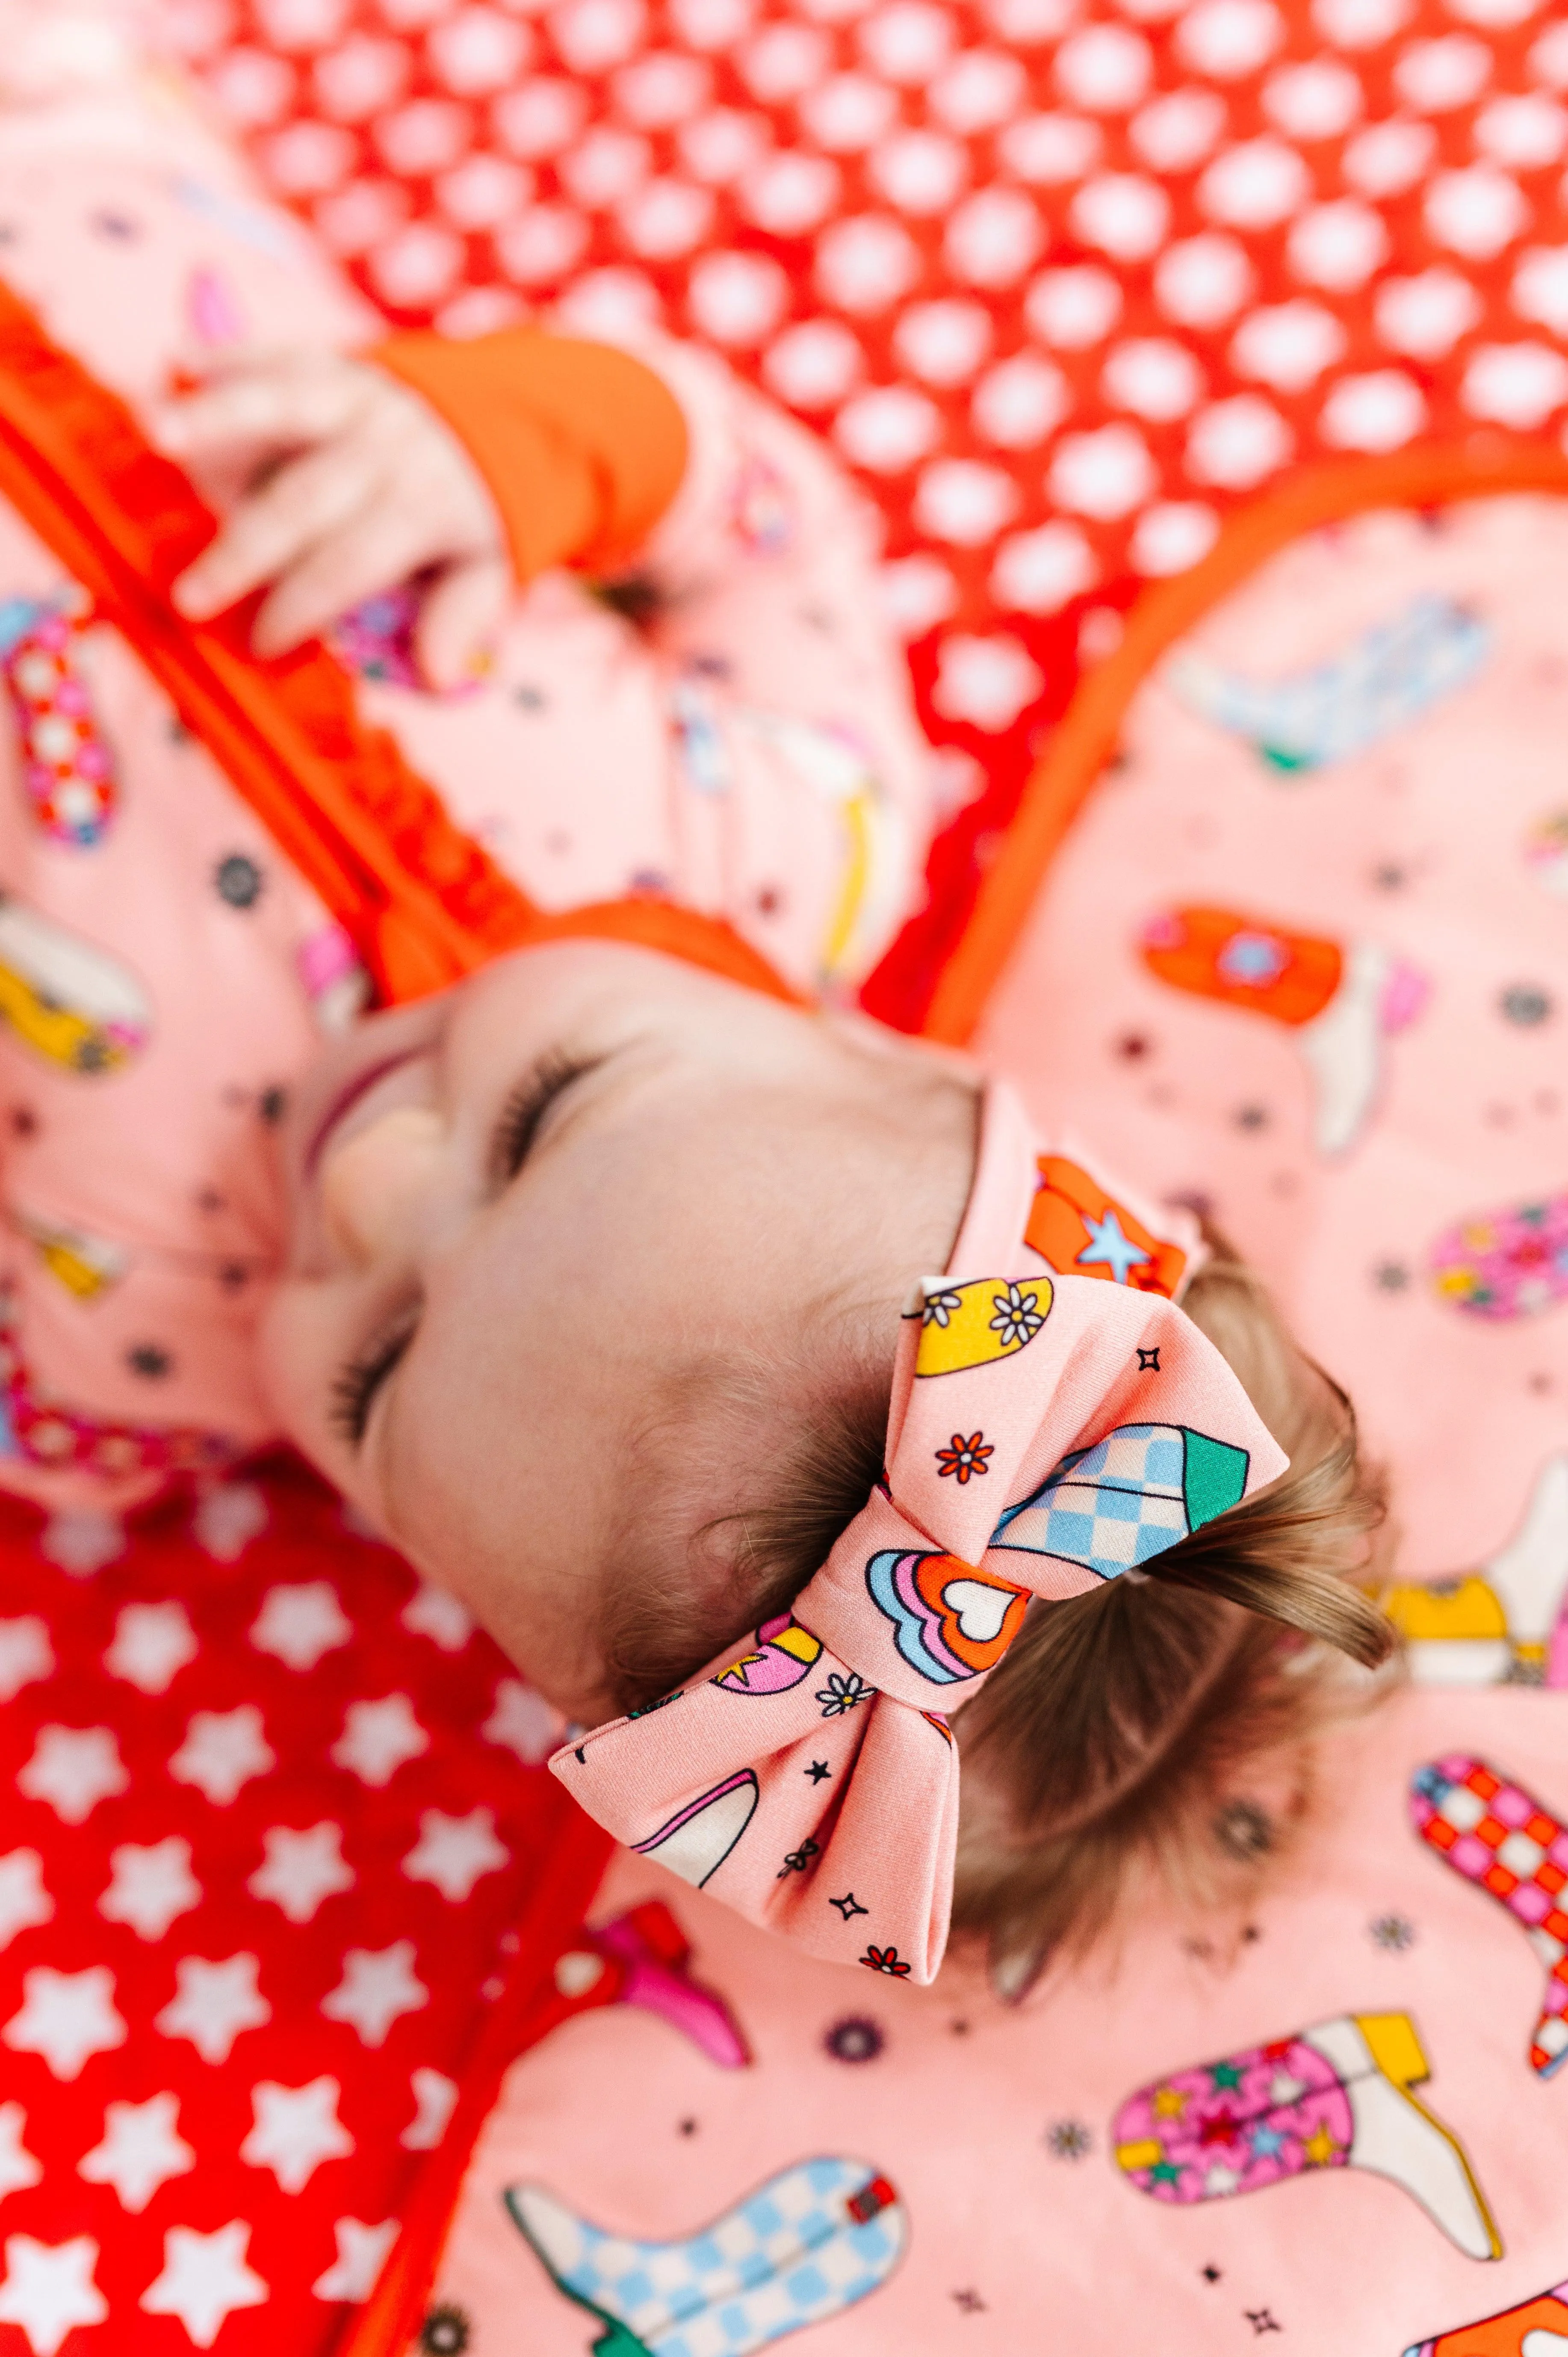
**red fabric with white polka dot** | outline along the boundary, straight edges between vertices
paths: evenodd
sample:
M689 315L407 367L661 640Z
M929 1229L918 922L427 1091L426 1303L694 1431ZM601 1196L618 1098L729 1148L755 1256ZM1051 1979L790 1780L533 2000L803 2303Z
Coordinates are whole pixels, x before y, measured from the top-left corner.
M422 1586L393 1555L347 1529L338 1503L282 1465L137 1521L129 1538L103 1517L3 1511L0 1693L0 2357L134 2348L138 2352L325 2351L372 2284L421 2157L439 2143L467 2058L518 1947L516 1930L563 1813L541 1760L556 1723L454 1600Z
M302 210L376 300L402 320L475 329L564 295L582 323L634 310L711 342L838 445L887 512L889 599L905 632L951 821L933 863L933 900L865 994L875 1011L915 1021L1039 740L1144 579L1180 571L1206 551L1222 517L1299 459L1383 451L1484 427L1552 431L1568 398L1568 231L1559 183L1568 154L1568 29L1541 0L177 0L183 46L274 190Z

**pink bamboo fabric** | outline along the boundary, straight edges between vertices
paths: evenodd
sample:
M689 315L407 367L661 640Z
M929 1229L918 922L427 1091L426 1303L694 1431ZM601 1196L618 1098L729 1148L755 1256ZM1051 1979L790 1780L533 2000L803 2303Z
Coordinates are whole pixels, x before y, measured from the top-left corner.
M1287 1465L1222 1356L1171 1300L1133 1287L1113 1253L1120 1228L1112 1205L1090 1251L1111 1250L1119 1282L1055 1272L1025 1237L1044 1177L1039 1146L1012 1092L994 1083L987 1093L975 1180L950 1269L919 1281L900 1325L884 1478L788 1614L762 1625L747 1651L728 1652L677 1693L561 1748L550 1765L587 1812L625 1843L819 1955L928 1984L941 1963L950 1910L960 1773L948 1714L972 1697L1018 1633L1031 1596L1060 1599L1131 1572L1278 1476Z

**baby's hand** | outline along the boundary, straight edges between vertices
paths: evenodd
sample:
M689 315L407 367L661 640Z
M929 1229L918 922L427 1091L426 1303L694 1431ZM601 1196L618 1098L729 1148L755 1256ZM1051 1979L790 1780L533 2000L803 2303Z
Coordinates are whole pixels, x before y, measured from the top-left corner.
M265 582L274 585L254 619L252 648L262 657L279 655L320 631L350 607L426 569L439 568L416 622L415 652L429 684L446 689L471 675L503 617L511 578L501 523L479 471L454 434L413 393L369 363L321 350L238 352L218 361L201 389L165 404L154 427L165 450L199 473L240 473L247 485L210 544L173 587L175 607L190 619L207 620Z

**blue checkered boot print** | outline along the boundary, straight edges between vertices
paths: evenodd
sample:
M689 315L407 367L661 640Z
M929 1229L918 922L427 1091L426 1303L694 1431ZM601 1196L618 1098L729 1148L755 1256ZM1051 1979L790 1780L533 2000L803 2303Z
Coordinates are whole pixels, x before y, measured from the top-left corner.
M1138 1567L1240 1501L1245 1489L1248 1452L1187 1428L1164 1424L1121 1425L1093 1447L1068 1455L1035 1492L1004 1512L991 1540L992 1548L1045 1554L1080 1564L1104 1579Z
M889 2181L863 2161L819 2157L783 2170L697 2233L674 2243L642 2242L609 2233L578 2216L541 2186L509 2188L505 2199L512 2218L563 2293L597 2319L605 2329L592 2345L598 2357L737 2357L848 2309L879 2287L899 2262L908 2233L903 2207Z

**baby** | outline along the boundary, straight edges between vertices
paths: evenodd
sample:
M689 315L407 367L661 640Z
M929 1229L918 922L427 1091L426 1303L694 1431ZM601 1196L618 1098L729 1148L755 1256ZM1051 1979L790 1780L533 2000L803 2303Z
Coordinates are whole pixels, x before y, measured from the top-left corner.
M833 1854L892 1861L885 1914L842 1946L935 1970L951 1910L1020 1980L1054 1939L1101 1921L1133 1859L1213 1857L1215 1813L1261 1755L1290 1756L1331 1684L1323 1645L1375 1663L1387 1634L1356 1586L1378 1511L1346 1401L1289 1342L1259 1286L1221 1245L1039 1146L972 1069L837 1010L914 904L929 813L899 658L878 622L868 520L816 447L703 356L649 337L624 350L523 329L465 347L389 342L175 97L124 62L0 113L0 216L9 284L226 506L224 527L174 594L193 623L265 585L253 641L268 656L329 625L373 715L540 905L655 893L728 919L783 977L772 995L604 939L530 948L446 995L354 1021L364 982L343 942L125 643L95 621L44 540L0 508L0 652L18 730L0 822L0 1063L10 1104L6 1487L46 1501L134 1503L177 1472L204 1478L285 1433L414 1563L464 1597L563 1715L598 1730L560 1755L563 1779L624 1838L834 1954L813 1863ZM1133 1257L1054 1251L1058 1204L1115 1230ZM1221 1841L1243 1863L1271 1838L1267 1814L1231 1804ZM741 1747L708 1724L725 1694L746 1695ZM959 1824L950 1714L970 1777ZM1093 1534L1121 1514L1131 1552Z

